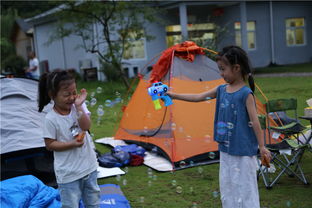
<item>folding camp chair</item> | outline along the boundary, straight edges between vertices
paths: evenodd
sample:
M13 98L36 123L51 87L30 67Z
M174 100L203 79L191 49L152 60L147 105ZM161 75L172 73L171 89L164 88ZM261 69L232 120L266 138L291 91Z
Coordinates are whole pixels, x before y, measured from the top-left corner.
M309 147L309 143L311 139L311 137L305 140L306 142L302 143L297 139L291 139L291 136L296 135L296 138L298 138L298 134L302 132L305 128L298 122L296 112L295 113L295 122L282 126L278 127L274 127L270 126L270 122L267 118L269 131L275 131L279 133L284 134L284 138L281 142L274 144L266 144L266 146L271 152L272 158L271 163L275 165L276 170L273 170L260 164L259 165L259 171L258 176L261 174L266 188L272 188L278 181L284 173L291 177L296 177L305 184L308 184L303 171L301 167L301 159L304 154L305 150ZM266 107L268 113L271 112L292 110L296 111L297 105L297 99L279 99L277 100L273 100L268 102Z

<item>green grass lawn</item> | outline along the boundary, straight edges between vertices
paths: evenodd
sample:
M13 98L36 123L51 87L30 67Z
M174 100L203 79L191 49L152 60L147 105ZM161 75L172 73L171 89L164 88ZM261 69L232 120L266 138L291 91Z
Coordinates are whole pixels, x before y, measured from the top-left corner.
M217 208L221 207L218 180L218 164L208 165L190 168L173 172L159 172L152 170L145 166L121 168L128 173L120 177L111 177L98 180L100 184L114 183L120 185L122 190L130 202L132 207L165 208L173 208L171 207L186 208L190 207L197 208ZM91 130L94 135L94 139L113 136L121 116L121 106L124 105L120 103L111 108L105 106L105 100L109 99L114 100L120 93L124 100L124 104L129 100L129 96L125 96L126 92L122 83L84 82L79 82L78 87L87 89L90 96L93 91L97 102L95 106L88 108L92 113L92 126ZM283 208L287 207L298 208L308 208L312 207L312 185L306 186L296 179L283 176L279 182L270 191L264 187L262 179L259 180L259 187L261 202L261 207L272 208ZM311 91L312 87L311 77L276 77L272 78L256 78L257 83L269 99L288 97L294 97L298 99L298 114L303 116L303 110L306 105L305 100L312 97ZM302 162L304 171L308 180L312 182L312 152L306 152ZM98 105L103 105L105 112L104 117L99 125L97 123L97 115L96 110ZM96 144L97 149L103 153L111 150L105 145ZM102 93L96 93L96 87L102 87ZM307 121L302 122L307 126ZM259 92L255 93L259 98Z

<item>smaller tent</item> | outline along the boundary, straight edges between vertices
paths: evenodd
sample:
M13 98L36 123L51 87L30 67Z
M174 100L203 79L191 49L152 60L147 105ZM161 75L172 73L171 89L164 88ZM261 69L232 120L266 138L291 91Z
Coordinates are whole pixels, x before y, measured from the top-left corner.
M37 97L38 81L30 79L18 78L0 78L0 85L1 90L0 101L1 132L0 136L1 146L1 180L10 178L22 175L31 174L43 181L44 183L55 184L55 177L53 167L53 153L46 150L44 142L42 138L43 121L47 110L51 109L51 105L47 106L42 113L38 113Z

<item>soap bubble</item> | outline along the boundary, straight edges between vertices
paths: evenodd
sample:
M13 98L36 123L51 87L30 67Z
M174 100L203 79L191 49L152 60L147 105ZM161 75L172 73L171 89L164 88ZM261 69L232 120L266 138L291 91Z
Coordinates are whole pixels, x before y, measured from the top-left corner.
M202 167L198 167L198 173L201 174L203 173L203 168Z
M210 143L211 141L211 136L210 135L206 135L204 136L204 140L206 143Z
M97 114L100 118L101 117L103 116L105 112L102 108L98 108L97 110Z
M171 126L172 131L176 130L176 124L174 123L172 123Z
M191 208L197 208L198 207L196 202L194 202L193 201L192 206Z
M182 188L181 186L177 186L176 189L176 193L181 194L183 189Z
M139 199L140 204L141 203L144 203L145 198L143 197L145 196L141 196Z
M287 201L286 204L287 207L291 207L291 202L289 201Z
M127 184L127 180L125 179L123 179L122 183L125 187Z
M191 165L189 166L194 166L194 162L192 161L191 160L189 164Z
M93 97L90 102L90 106L93 107L95 104L96 106L97 100L97 99Z
M179 132L183 132L183 127L180 127L178 128Z
M193 138L189 135L188 134L186 139L189 143L192 139Z
M93 98L95 96L95 92L91 92L90 97Z
M97 107L103 109L103 105L100 105Z
M102 93L102 88L101 87L97 87L96 91L98 94Z
M233 129L234 128L234 124L230 122L228 122L227 125L228 129Z
M119 97L118 96L115 100L116 104L117 103L121 102L121 98Z
M157 175L153 175L153 180L156 181L157 179Z
M153 147L151 151L153 154L157 154L158 153L158 149L155 145L155 147Z
M208 157L211 159L215 159L216 155L214 152L209 152Z
M152 185L152 181L150 179L148 182L148 186L151 187Z
M253 126L253 122L251 121L249 121L248 124L249 127L252 127Z
M124 170L125 173L128 173L129 170L128 167L125 167Z
M172 186L176 186L177 183L176 180L172 180L171 182Z
M214 198L217 198L219 194L219 192L217 191L213 191L212 194Z
M89 106L90 104L91 103L87 100L86 100L83 102L87 105L85 106Z
M120 175L116 175L116 180L119 181L120 181L121 177Z
M119 97L122 95L117 91L116 90L115 94L118 98Z
M185 161L181 161L179 164L180 168L185 168L186 166L186 162Z
M108 99L106 100L105 101L105 106L107 107L111 107L112 105L112 101Z

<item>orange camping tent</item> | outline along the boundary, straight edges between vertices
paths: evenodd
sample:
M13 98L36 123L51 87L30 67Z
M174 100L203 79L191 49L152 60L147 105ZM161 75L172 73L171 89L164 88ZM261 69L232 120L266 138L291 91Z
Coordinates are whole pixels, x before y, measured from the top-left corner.
M213 132L215 105L215 100L208 100L204 102L197 103L193 103L175 100L173 104L167 107L163 106L161 110L155 110L152 100L146 91L152 82L161 81L169 86L171 91L179 93L199 93L211 89L225 82L221 77L216 63L203 54L204 49L199 47L192 42L188 42L176 45L164 51L158 62L154 65L152 71L141 77L137 87L124 111L119 127L115 135L115 139L125 140L127 142L138 144L148 149L157 149L157 151L172 162L173 168L178 169L181 161L184 166L196 164L203 164L218 162L219 156L217 143L213 139ZM262 103L257 100L258 109L259 113L265 114L265 109Z

